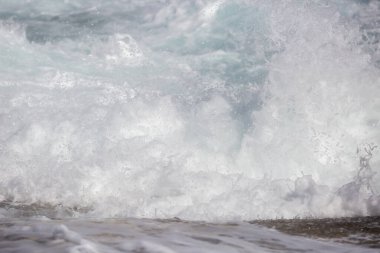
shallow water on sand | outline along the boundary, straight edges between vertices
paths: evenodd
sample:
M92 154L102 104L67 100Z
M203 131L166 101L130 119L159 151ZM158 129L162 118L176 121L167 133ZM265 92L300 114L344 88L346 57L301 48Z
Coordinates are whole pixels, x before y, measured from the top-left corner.
M52 220L45 217L19 219L0 219L0 252L4 253L17 252L71 252L75 253L84 252L92 253L99 252L169 253L176 252L305 252L378 252L378 249L335 242L335 240L317 239L285 234L272 229L245 222L218 224L199 222L188 222L177 219L165 220L139 219L58 219ZM286 232L299 234L300 224L304 223L310 226L310 220L299 220L290 222L295 225ZM322 228L327 224L326 220L313 221L312 225ZM284 221L271 221L276 226ZM329 239L334 238L332 234L326 234ZM373 218L374 221L378 222L378 218ZM376 223L378 230L380 223Z

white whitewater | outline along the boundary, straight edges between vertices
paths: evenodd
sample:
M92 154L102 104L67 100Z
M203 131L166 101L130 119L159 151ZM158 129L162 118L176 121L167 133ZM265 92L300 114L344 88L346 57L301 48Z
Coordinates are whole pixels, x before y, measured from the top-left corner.
M194 1L170 0L81 1L1 0L0 5L0 169L0 248L2 252L29 252L30 246L36 252L299 252L356 252L357 248L293 237L239 222L258 218L335 217L380 214L380 158L378 145L380 141L380 24L380 1L317 0L313 1L269 0ZM220 223L216 225L194 223L169 223L142 219L174 218ZM138 218L120 226L115 220L96 223L85 219L124 218ZM26 216L42 216L64 220L26 220ZM238 222L238 226L221 225L228 221ZM143 230L147 223L153 231ZM107 230L120 231L108 234Z
M0 0L0 252L156 252L377 252L376 250L288 235L242 222L251 219L309 217L329 217L380 215L380 155L377 147L380 143L380 2L375 0L158 0L79 0L52 1L36 0ZM173 220L156 220L177 217Z
M81 208L87 209L86 215L92 217L132 217L163 218L178 217L189 220L243 220L259 218L326 217L377 214L379 189L379 157L377 148L371 150L370 170L348 195L356 195L352 209L338 189L354 181L360 169L359 159L368 155L366 150L379 143L380 95L379 46L378 39L379 1L345 1L106 1L50 1L15 1L1 1L0 24L0 164L0 197L4 202Z

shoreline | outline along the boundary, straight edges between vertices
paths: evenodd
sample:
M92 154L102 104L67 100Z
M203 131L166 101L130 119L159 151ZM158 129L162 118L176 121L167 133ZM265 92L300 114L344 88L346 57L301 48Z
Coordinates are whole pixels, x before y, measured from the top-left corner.
M331 218L313 218L291 219L259 220L248 221L248 223L263 226L269 228L271 228L284 233L296 236L303 236L315 239L325 239L332 240L336 242L347 243L374 248L380 248L380 216L366 216L362 217L353 217Z

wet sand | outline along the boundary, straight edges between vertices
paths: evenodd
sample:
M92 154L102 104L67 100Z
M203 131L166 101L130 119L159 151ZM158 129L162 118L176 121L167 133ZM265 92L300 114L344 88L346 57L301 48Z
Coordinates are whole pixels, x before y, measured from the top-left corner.
M257 220L251 221L248 223L260 225L270 228L273 228L279 231L292 235L305 236L307 237L331 240L338 242L354 244L374 248L380 248L380 216L373 217L358 217L336 218L314 219L286 219L264 220Z

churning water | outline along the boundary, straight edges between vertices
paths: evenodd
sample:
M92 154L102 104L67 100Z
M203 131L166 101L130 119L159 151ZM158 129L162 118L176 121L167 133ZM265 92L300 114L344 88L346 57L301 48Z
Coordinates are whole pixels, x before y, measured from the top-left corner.
M380 48L380 5L378 1L261 1L257 0L209 1L150 0L138 1L27 1L1 0L0 5L0 171L0 194L3 216L13 216L9 205L39 205L81 211L79 215L95 217L130 217L163 218L177 217L189 220L243 220L260 218L327 217L379 214L380 204L379 156L376 144L380 143Z
M335 217L380 214L380 153L377 147L380 142L380 1L338 0L154 0L89 1L0 0L0 216L6 219L40 215L56 218L174 218L223 222L270 218ZM64 226L41 228L30 221L28 229L13 222L12 229L2 230L2 238L44 238L45 234L72 244L79 240ZM121 245L118 252L172 252L168 249L147 246L140 241L140 246ZM85 234L91 224L77 221L75 226ZM98 252L93 248L83 248L71 248L72 252ZM235 248L229 252L248 252L251 246L239 245L244 249ZM245 234L246 225L242 224L234 235ZM274 237L296 244L298 239L283 239L282 235ZM134 226L144 225L145 220L136 220ZM28 249L28 244L22 244L20 251ZM265 252L275 250L268 245ZM183 224L173 228L181 231ZM183 252L200 251L193 248ZM321 250L326 248L306 245Z

